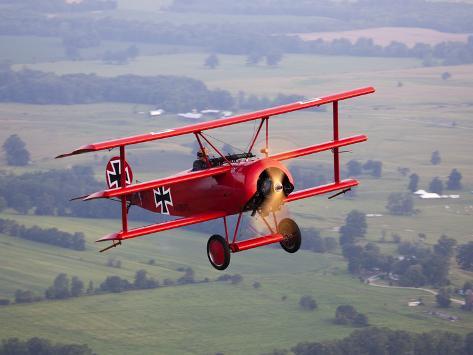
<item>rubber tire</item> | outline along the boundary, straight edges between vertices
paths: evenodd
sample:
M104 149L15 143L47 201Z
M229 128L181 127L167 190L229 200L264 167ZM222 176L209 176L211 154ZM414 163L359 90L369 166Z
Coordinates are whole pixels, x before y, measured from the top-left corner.
M285 218L279 222L278 227L278 232L284 236L291 236L289 240L285 240L280 242L281 247L288 253L294 253L298 251L301 245L301 233L299 228L295 221L289 218Z
M215 269L220 270L224 270L229 266L230 260L230 249L228 244L225 239L221 236L217 234L215 234L210 237L207 244L207 255L210 263ZM219 243L222 249L221 251L223 254L223 261L220 263L216 263L211 256L210 247L212 243Z

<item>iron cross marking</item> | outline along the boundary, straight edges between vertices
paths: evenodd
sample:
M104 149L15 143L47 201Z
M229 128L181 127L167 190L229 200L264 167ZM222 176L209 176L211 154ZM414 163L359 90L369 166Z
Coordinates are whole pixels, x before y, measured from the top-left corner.
M112 188L116 188L121 187L121 165L119 160L115 160L111 162L111 164L113 171L111 171L107 170L107 175L109 182L110 187ZM127 165L125 169L126 184L130 184L131 183L129 173Z
M154 189L154 196L156 208L160 207L161 209L161 213L169 215L169 211L168 206L173 206L173 205L170 188L165 189L164 187L159 187L156 189Z

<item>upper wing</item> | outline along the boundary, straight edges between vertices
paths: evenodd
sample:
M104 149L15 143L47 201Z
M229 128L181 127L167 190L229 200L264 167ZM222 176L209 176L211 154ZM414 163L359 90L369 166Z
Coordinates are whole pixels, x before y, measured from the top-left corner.
M147 142L191 133L195 133L207 130L226 126L245 122L262 118L278 115L294 111L308 108L372 93L376 90L372 86L358 89L337 94L305 100L272 108L257 111L241 115L195 124L173 129L167 129L162 131L154 132L91 144L83 146L71 152L57 156L56 158L60 158L78 154L114 148L122 146Z

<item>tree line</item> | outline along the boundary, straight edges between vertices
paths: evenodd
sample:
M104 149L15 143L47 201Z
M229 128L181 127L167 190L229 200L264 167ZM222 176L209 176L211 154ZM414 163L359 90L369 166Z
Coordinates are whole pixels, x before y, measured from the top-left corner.
M59 75L26 69L19 71L7 70L0 71L0 102L17 102L35 104L84 104L100 102L119 102L148 104L162 108L169 112L181 112L196 109L214 108L219 109L259 109L286 104L304 99L302 95L291 95L279 94L273 98L254 95L248 95L243 92L239 92L237 97L233 97L230 92L221 89L209 90L202 81L186 77L176 76L149 76L123 75L109 78L97 76L93 74L77 74ZM12 148L18 145L15 141L4 143L4 149L12 153L8 156L18 156ZM30 156L25 156L22 160L27 160Z
M96 355L86 344L72 344L52 343L49 339L34 337L26 340L20 340L17 338L13 338L3 339L0 345L0 355L77 355Z
M349 336L342 339L318 342L301 342L290 349L296 355L338 355L361 354L391 355L398 354L435 355L469 355L473 353L473 331L464 336L459 334L445 331L437 330L425 333L415 333L402 330L393 330L386 328L369 327L364 329L354 331ZM281 350L274 350L273 355L285 353Z
M53 0L43 0L39 1L31 0L0 0L0 4L10 6L18 11L36 11L41 13L64 12L85 12L107 10L112 10L117 8L117 0L87 0L75 1Z
M450 65L473 62L473 35L467 43L453 42L446 42L433 46L423 43L419 43L411 49L403 43L395 41L384 47L375 44L371 38L361 38L353 44L347 39L304 41L297 36L285 34L297 32L322 31L329 28L322 28L318 25L314 28L295 28L280 22L273 26L256 22L249 24L210 23L188 24L153 23L153 25L143 21L124 20L113 18L89 18L85 17L61 18L50 17L33 11L24 11L20 12L6 9L0 16L0 35L29 35L54 36L68 39L65 43L66 48L83 48L85 42L94 47L99 45L101 40L112 40L139 43L157 43L200 47L214 53L239 54L247 55L249 64L259 58L265 57L269 60L268 64L274 59L278 62L283 53L302 53L334 55L405 57L415 57L423 59L425 65L445 64ZM420 1L409 2L423 8L416 16L424 16L433 5L441 16L433 18L425 16L432 24L423 26L421 20L417 27L428 27L448 31L473 32L470 19L473 6L465 4L449 4ZM404 2L400 1L393 7L383 1L384 12L392 13L402 9L402 17L406 21L406 10L403 6ZM358 8L359 2L346 4L326 1L331 6L348 7L352 6ZM445 7L446 12L456 11L457 18L445 16L445 12L440 12L440 7ZM344 17L344 25L329 29L352 28ZM365 2L369 11L376 7L376 3ZM370 18L368 27L374 26L376 22ZM377 20L385 18L375 12ZM441 26L443 21L448 21L451 25ZM383 21L383 26L394 25ZM314 4L310 4L311 9L318 7ZM462 28L454 31L453 26Z
M72 233L61 231L56 228L43 229L37 226L29 227L19 224L15 220L0 219L0 233L33 241L58 246L64 248L76 250L80 251L85 250L85 239L84 234L80 232Z
M425 0L412 0L408 1L398 0L393 1L385 0L363 0L355 2L335 2L328 0L307 1L295 3L289 0L277 0L269 2L264 0L245 0L236 2L224 1L216 3L211 0L175 0L167 9L178 12L198 12L220 14L275 15L316 16L340 21L339 27L344 29L348 26L361 28L381 26L416 27L433 28L441 31L456 32L473 32L473 26L469 18L473 10L473 6L465 3L459 4L454 4L446 2L437 2L433 3Z
M362 274L367 271L378 270L387 274L396 275L395 281L401 286L409 286L418 287L429 285L436 287L442 287L450 284L448 276L451 259L455 256L455 250L458 249L455 259L460 267L466 270L473 270L473 242L468 243L457 246L457 241L445 235L441 236L432 248L420 243L402 242L400 236L394 241L398 243L397 251L401 257L396 258L390 255L381 254L379 247L375 243L369 242L364 245L360 245L359 241L363 239L367 231L366 217L361 211L353 210L347 216L344 224L339 228L339 243L342 248L343 255L348 261L347 267L349 272L353 274ZM425 235L420 234L420 239L425 239Z
M146 77L134 75L123 75L111 78L101 77L91 74L72 74L59 76L55 74L29 70L15 71L7 70L0 73L0 102L17 102L37 104L79 104L101 102L118 102L141 103L158 106L169 112L180 112L193 109L215 108L222 109L233 108L234 100L229 92L222 90L209 90L202 81L184 77L163 75Z
M196 280L195 275L195 271L190 267L181 267L176 270L182 272L182 276L174 280L169 278L160 281L154 278L149 276L147 271L143 269L136 271L133 281L114 275L108 276L95 288L93 281L88 281L87 287L83 280L76 276L69 277L66 273L61 273L56 276L51 286L44 291L44 297L37 294L29 290L17 289L14 295L14 300L16 304L39 302L45 299L50 300L61 300L88 295L94 295L108 293L119 293L129 291L138 290L155 289L161 287L166 287L211 282L207 277L201 280ZM213 281L218 282L229 282L233 285L239 284L243 281L243 277L239 274L223 274ZM0 306L6 306L10 304L10 299L0 299Z

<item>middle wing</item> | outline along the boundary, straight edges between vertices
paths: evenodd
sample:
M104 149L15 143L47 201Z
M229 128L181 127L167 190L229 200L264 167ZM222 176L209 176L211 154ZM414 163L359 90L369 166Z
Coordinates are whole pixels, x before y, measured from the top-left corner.
M110 198L124 196L137 192L151 189L162 186L167 186L185 181L201 179L201 178L223 174L231 170L231 166L225 165L227 166L222 166L199 171L191 172L167 178L159 179L141 183L126 186L125 188L118 188L105 190L93 193L82 199L85 201L100 198Z

